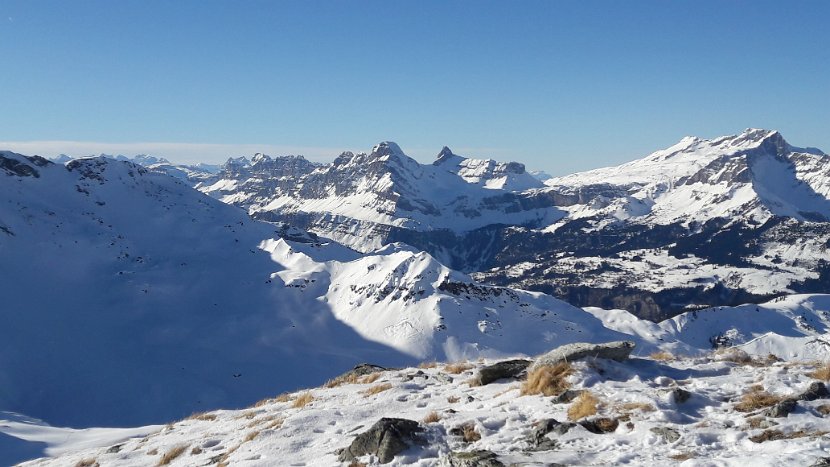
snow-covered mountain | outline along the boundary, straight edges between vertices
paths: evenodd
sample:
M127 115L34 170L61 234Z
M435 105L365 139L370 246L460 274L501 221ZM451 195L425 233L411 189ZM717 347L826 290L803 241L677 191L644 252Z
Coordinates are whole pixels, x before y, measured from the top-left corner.
M626 309L655 321L691 309L764 301L786 293L824 292L830 289L830 257L825 249L830 245L830 158L818 149L793 147L776 131L749 129L739 134L708 140L688 136L675 145L624 165L546 180L545 187L519 164L465 159L444 148L433 165L422 165L407 157L394 143L380 143L368 154L344 153L331 164L318 166L294 157L231 159L217 177L193 182L203 192L246 209L256 218L285 221L365 252L399 241L430 253L448 266L473 274L480 281L547 292L576 305Z
M0 408L62 424L135 424L162 421L206 408L244 405L272 392L321 383L334 373L365 360L387 365L405 365L424 359L448 359L539 352L556 343L620 337L590 314L543 294L480 285L440 264L428 254L397 245L365 256L336 244L322 244L314 235L280 224L252 221L244 211L205 196L179 180L127 162L100 157L74 160L62 167L41 158L0 152L0 264L3 272L0 338Z
M375 146L370 153L343 153L330 164L317 166L300 157L287 156L272 159L260 155L249 161L230 161L214 182L197 184L198 189L226 202L246 208L255 218L284 221L326 236L360 251L370 251L383 245L401 241L421 247L413 238L422 238L439 247L429 252L445 261L452 260L456 246L440 240L455 238L458 234L498 225L546 225L561 217L561 212L554 207L541 205L532 198L514 191L543 185L524 172L524 166L516 163L500 164L490 161L463 159L445 148L433 165L423 165L407 156L394 142L384 142Z

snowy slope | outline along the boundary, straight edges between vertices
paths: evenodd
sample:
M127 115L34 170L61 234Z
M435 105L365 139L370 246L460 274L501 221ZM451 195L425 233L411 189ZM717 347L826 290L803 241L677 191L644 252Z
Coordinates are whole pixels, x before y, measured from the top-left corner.
M521 381L506 379L478 388L466 383L487 361L469 363L465 372L442 365L426 369L409 368L382 372L374 382L315 388L264 401L243 411L217 411L182 420L148 435L22 464L28 466L72 465L81 462L152 467L167 458L171 466L204 465L217 462L254 466L291 465L343 465L335 454L382 417L404 418L420 423L425 441L423 446L413 446L396 455L389 465L450 466L452 457L486 449L499 463L461 465L684 465L762 466L813 465L830 454L830 421L825 416L828 399L796 402L794 411L784 418L763 415L763 408L741 412L739 402L744 393L765 391L777 397L798 397L816 381L808 375L814 368L813 364L757 360L749 364L734 363L711 354L703 357L661 360L639 357L618 363L606 360L576 362L569 382L573 390L590 392L598 401L597 414L575 419L580 423L604 418L611 419L610 433L593 433L575 422L548 433L538 429L550 419L568 424L568 411L575 403L555 403L552 397L520 394ZM368 454L358 459L366 465L378 465L377 458ZM466 424L470 426L467 439L452 431ZM383 385L387 389L370 395L367 390ZM294 402L302 396L308 402L303 406ZM676 394L688 394L688 400L681 400Z
M618 333L604 329L598 319L562 302L540 294L477 285L467 277L447 269L429 255L404 248L383 250L364 257L337 244L320 244L315 237L283 226L250 220L244 211L204 196L178 180L126 162L103 158L79 159L61 167L42 159L2 152L0 164L0 266L3 272L0 292L4 297L0 335L0 409L23 413L58 425L135 424L157 422L205 408L241 406L269 393L322 382L334 372L362 361L401 366L419 360L538 352L555 343L618 337Z

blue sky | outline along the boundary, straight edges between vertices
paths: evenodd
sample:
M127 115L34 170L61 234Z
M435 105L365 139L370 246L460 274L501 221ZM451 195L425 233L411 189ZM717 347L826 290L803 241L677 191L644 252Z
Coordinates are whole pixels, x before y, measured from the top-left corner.
M670 145L686 135L709 137L737 133L747 127L778 128L792 144L830 149L830 40L827 33L830 1L593 1L567 2L297 1L65 1L5 0L0 5L0 145L29 153L148 152L185 162L201 159L215 161L256 151L304 153L318 160L332 160L342 149L366 150L380 140L396 140L406 152L426 163L446 144L462 155L524 161L528 167L559 174L620 163Z

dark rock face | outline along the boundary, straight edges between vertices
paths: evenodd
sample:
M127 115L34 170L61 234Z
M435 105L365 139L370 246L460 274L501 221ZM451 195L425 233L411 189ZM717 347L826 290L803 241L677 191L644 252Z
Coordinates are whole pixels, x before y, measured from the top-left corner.
M541 356L537 357L532 366L531 369L541 366L548 365L554 365L563 361L571 362L577 360L589 358L601 358L622 361L627 359L635 347L635 343L631 341L618 341L601 344L579 343L567 344L559 347Z
M560 422L553 418L542 420L535 424L534 430L528 437L528 442L531 451L544 451L558 449L559 443L555 440L548 438L547 435L551 433L561 436L568 432L572 428L577 425L569 422Z
M475 450L477 451L465 452L452 452L449 457L449 465L452 467L504 467L504 464L498 460L498 456L493 452L485 450Z
M596 434L602 434L615 432L619 425L619 421L616 419L604 417L601 417L579 422L580 425L590 432Z
M768 417L775 418L780 418L787 417L797 406L797 401L794 399L786 399L764 411L764 415Z
M827 388L824 383L820 382L814 382L810 384L808 389L797 397L798 400L805 401L811 401L819 399L825 399L830 397L830 392Z
M681 437L678 431L674 429L666 427L654 427L649 430L653 433L661 437L668 443L672 443L676 441Z
M484 367L479 370L477 377L477 382L481 385L486 385L503 378L515 378L522 374L532 362L528 360L515 359L517 360L511 360L499 362L495 364Z
M39 172L31 166L6 156L0 155L0 170L3 170L7 175L23 177L27 177L31 176L37 178L40 176Z
M396 455L415 445L426 444L422 434L423 429L417 422L405 419L389 418L382 418L367 431L358 435L353 441L349 447L342 449L339 453L339 458L341 462L353 461L358 457L368 454L376 455L380 463L384 464L392 461Z
M679 404L685 403L692 395L690 392L680 388L675 388L677 389L672 390L671 395L672 400L676 403Z
M574 400L580 395L582 391L578 390L572 390L570 389L557 396L555 396L551 399L554 404L559 404L572 402Z

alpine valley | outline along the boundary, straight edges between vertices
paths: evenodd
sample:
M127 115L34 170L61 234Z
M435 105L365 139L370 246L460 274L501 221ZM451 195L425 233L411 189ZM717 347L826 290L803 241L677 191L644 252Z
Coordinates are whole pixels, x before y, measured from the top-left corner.
M623 165L560 177L528 172L522 163L464 158L443 147L432 164L419 164L393 142L381 142L367 153L344 153L326 165L295 156L232 158L222 165L179 165L149 155L48 159L0 151L0 464L53 465L364 465L378 463L464 466L704 463L718 457L723 465L808 465L830 456L828 391L830 347L830 157L817 149L791 146L777 131L749 129L740 134L708 140L688 137L671 147ZM572 411L593 404L582 416Z

